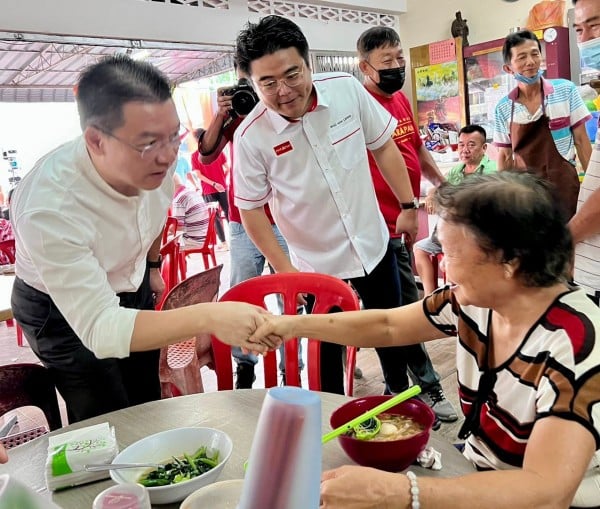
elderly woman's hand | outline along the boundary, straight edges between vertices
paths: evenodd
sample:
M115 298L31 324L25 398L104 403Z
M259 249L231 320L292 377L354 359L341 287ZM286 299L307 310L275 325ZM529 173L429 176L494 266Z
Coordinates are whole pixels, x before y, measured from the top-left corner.
M321 481L321 500L320 509L391 509L410 506L410 484L407 478L403 475L385 472L371 468L346 465L336 469L324 472Z
M299 316L273 315L268 315L263 320L260 326L254 332L249 339L250 342L271 344L280 343L288 339L297 335L294 331L294 323L300 318Z

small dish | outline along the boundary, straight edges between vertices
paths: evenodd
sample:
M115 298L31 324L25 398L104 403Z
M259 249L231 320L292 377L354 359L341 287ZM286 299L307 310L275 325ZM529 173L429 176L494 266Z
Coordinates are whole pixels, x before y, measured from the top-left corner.
M233 446L231 439L225 432L213 428L197 427L198 428L178 428L165 431L146 437L132 444L126 448L114 458L113 463L161 463L173 456L180 457L185 453L192 453L202 446L219 451L219 462L213 469L189 480L174 484L146 488L152 504L163 504L181 501L196 490L202 487L215 482L223 469L231 454ZM116 483L136 483L141 475L149 469L143 468L132 468L120 470L110 470L110 476Z
M208 508L231 509L236 509L242 493L244 479L236 479L217 482L199 489L187 497L181 504L180 509L204 509Z

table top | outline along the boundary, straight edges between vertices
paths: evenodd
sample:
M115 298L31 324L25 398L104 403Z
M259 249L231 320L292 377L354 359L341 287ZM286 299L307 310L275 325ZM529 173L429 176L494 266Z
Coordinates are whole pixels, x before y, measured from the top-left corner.
M108 421L115 429L120 450L148 435L177 427L204 426L218 428L229 434L234 444L232 455L218 480L240 479L244 475L243 464L249 457L251 445L263 400L266 394L266 389L251 389L196 394L156 401L109 413L68 426L52 433L54 435L69 430ZM9 463L0 466L0 474L9 473L39 492L52 497L53 502L64 509L89 509L97 494L114 484L110 479L50 494L45 488L44 468L48 444L48 434L29 443L9 451ZM474 471L472 465L457 451L455 447L434 431L428 443L442 454L442 470L434 471L414 466L410 468L419 475L442 477L450 477ZM342 450L336 439L323 446L323 470L354 463ZM329 393L320 393L322 404L322 433L330 431L329 418L333 410L351 398ZM178 504L155 506L164 509L179 508Z
M13 318L11 307L11 297L12 289L15 277L14 275L0 275L0 321L5 321L9 319Z

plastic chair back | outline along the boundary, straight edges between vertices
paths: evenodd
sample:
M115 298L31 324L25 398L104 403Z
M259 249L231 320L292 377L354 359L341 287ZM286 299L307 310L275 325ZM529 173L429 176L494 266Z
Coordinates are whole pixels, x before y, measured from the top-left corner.
M51 431L61 428L62 424L54 382L47 368L37 364L22 363L0 366L0 415L22 406L34 406L39 408L43 411Z
M265 297L274 294L281 295L283 302L283 314L293 315L297 314L297 295L302 294L312 294L315 299L312 314L328 313L334 308L349 311L360 309L358 299L353 289L346 282L325 274L297 272L266 275L249 279L231 288L218 300L245 302L266 308ZM226 345L213 336L213 354L219 390L229 390L233 388L232 366L230 346ZM308 373L309 389L319 391L321 387L320 380L320 342L316 339L308 339ZM298 338L289 340L285 344L285 362L286 382L290 385L298 386L299 377L298 354ZM263 357L266 387L277 386L277 367L275 351ZM356 347L347 347L346 394L353 395L353 375L356 356ZM298 372L298 377L290 375Z
M180 254L180 266L183 274L187 274L187 267L186 256L194 253L198 253L202 254L204 268L207 269L211 267L211 261L213 266L217 265L215 252L215 248L217 240L216 229L216 217L218 212L218 208L209 207L209 216L207 233L203 244L201 247L193 248L188 248L182 247Z
M165 283L165 290L161 302L157 303L157 309L160 309L168 292L178 284L180 280L179 273L179 260L180 238L181 234L178 234L161 247L160 252L162 257L161 274Z
M163 231L161 245L165 245L171 237L177 235L178 225L178 221L176 217L172 216L167 216L166 222Z
M188 394L203 392L203 387L200 370L203 365L212 365L211 334L200 334L192 338L160 349L159 371L162 398ZM219 265L206 271L193 275L176 285L168 294L163 302L162 309L166 310L173 309L195 304L215 301L218 294L220 283L220 274L224 265Z

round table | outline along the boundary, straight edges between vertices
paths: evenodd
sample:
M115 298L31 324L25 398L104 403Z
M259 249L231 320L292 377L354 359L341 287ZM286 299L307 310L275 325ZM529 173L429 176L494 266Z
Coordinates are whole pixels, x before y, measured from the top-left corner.
M239 479L244 476L243 465L249 456L252 441L266 389L251 389L196 394L156 401L109 413L68 426L51 434L55 435L64 431L108 421L115 429L120 451L139 439L151 434L177 427L204 426L218 428L228 433L234 444L233 453L218 480ZM45 488L44 467L47 454L48 440L47 435L9 451L9 463L0 466L0 474L9 473L39 492L51 497L55 504L64 509L89 509L96 495L114 483L109 480L93 483L50 494ZM443 466L442 471L434 471L417 467L411 467L418 475L448 477L475 471L472 466L455 447L434 431L428 443L441 453ZM334 440L323 446L323 470L354 463ZM334 409L350 399L345 396L327 393L320 393L322 404L322 433L330 431L329 417ZM179 508L178 504L156 506L164 509Z

